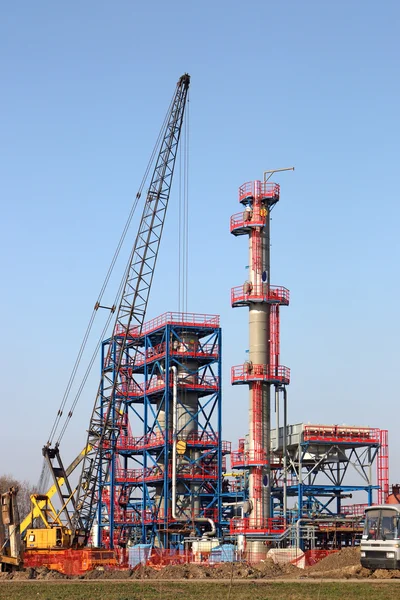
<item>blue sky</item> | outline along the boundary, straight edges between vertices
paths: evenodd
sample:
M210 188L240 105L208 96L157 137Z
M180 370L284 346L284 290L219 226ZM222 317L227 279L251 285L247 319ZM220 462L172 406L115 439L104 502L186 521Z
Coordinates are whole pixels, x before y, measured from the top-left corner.
M246 309L230 309L230 288L246 280L246 242L229 235L229 215L239 211L236 188L245 181L261 178L265 169L295 165L295 172L280 175L281 201L272 214L272 282L291 289L291 307L282 311L281 362L293 369L289 393L291 422L344 423L389 428L392 482L400 480L400 453L397 373L398 365L399 226L398 177L399 117L398 37L400 10L397 2L360 0L330 2L310 1L187 2L181 1L140 3L133 0L69 2L2 2L0 25L0 56L2 86L0 151L2 290L0 301L3 334L2 447L11 449L7 460L2 458L0 470L36 481L41 467L41 451L57 410L82 336L107 267L140 182L178 76L187 71L192 77L190 96L190 257L189 310L221 314L224 337L224 438L234 441L246 432L247 391L229 385L230 366L245 361L247 344ZM177 188L173 194L148 314L149 318L177 307ZM82 447L99 376L95 371L72 422L62 450L67 464ZM120 270L130 251L126 244Z

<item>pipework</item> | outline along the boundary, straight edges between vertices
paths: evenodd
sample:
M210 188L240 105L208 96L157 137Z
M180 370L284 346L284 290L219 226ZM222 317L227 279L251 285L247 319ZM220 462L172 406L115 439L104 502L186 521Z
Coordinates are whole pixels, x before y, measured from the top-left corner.
M271 285L270 250L270 212L280 198L280 185L269 182L253 181L242 185L239 189L239 201L243 207L244 212L231 216L231 233L236 236L247 235L249 239L248 248L248 280L240 287L233 288L231 294L232 306L249 306L249 360L243 365L232 367L232 384L247 384L249 388L249 424L248 447L242 462L236 460L236 468L247 466L249 473L249 525L252 530L266 529L268 520L271 515L271 385L276 387L275 405L277 412L277 428L279 428L279 387L287 385L290 380L290 370L279 363L280 347L280 306L289 305L289 294L288 289Z

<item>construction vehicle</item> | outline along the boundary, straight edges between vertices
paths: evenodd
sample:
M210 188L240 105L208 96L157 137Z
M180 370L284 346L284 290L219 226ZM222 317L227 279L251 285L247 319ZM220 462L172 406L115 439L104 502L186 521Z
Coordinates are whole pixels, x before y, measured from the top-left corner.
M0 523L9 529L8 535L2 541L2 546L0 552L0 570L9 570L13 568L19 568L23 563L23 549L39 550L67 548L71 546L71 532L61 521L57 511L51 501L56 493L58 487L62 486L64 482L62 477L58 477L45 494L34 494L30 496L31 510L21 522L17 502L18 488L12 488L6 493L1 496L1 506L2 506ZM66 470L66 475L70 476L81 463L88 448L84 448Z
M365 509L365 523L361 543L361 562L362 566L370 569L400 569L400 485L393 485L393 492L387 499L387 504L370 506Z
M75 561L75 572L80 572L97 564L115 564L114 540L110 540L110 552L88 545L101 546L101 539L91 540L102 491L101 485L108 480L110 470L113 466L114 447L123 416L116 392L122 378L128 378L123 358L127 343L140 334L144 321L168 204L191 76L184 74L179 80L159 137L159 149L146 197L137 235L127 268L112 335L114 352L107 356L102 366L102 374L89 426L86 447L68 468L64 469L58 445L46 444L42 450L53 479L53 485L46 494L32 496L32 512L16 528L24 537L23 561L25 566L47 566L71 573L71 562ZM21 564L21 552L10 537L4 544L8 553L0 556L0 562L17 566ZM82 470L76 489L71 485L69 477L81 462ZM54 495L61 507L56 509L52 501ZM16 503L11 499L10 507ZM153 152L151 164L155 157Z

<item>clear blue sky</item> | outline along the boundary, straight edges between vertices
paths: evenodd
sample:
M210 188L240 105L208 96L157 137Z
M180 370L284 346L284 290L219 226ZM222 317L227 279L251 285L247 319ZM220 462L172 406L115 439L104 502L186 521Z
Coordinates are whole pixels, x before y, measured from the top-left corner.
M0 10L1 110L0 152L2 289L0 304L2 319L2 454L0 470L36 481L40 470L41 454L99 288L146 165L162 119L179 76L186 71L192 75L190 98L190 311L220 313L224 330L224 438L234 441L247 430L247 397L245 389L230 388L230 366L244 361L247 346L246 309L230 309L230 287L244 282L247 254L245 241L229 235L229 215L238 211L237 188L243 182L261 177L264 169L296 165L296 172L281 175L281 201L272 214L272 282L291 289L291 307L282 311L282 363L291 367L290 422L344 423L389 428L391 447L391 481L400 480L400 450L397 372L399 357L399 211L398 188L399 137L399 3L394 1L207 1L136 2L132 0L69 2L19 0L3 2ZM148 316L177 308L176 193L174 193ZM99 375L95 372L63 447L66 463L82 447Z

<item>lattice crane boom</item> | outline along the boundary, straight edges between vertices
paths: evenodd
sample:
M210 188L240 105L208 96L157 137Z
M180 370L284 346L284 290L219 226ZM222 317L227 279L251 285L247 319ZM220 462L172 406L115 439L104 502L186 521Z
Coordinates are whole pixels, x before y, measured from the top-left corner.
M180 78L165 121L165 126L161 143L144 206L138 231L126 272L125 283L116 316L112 339L113 351L106 356L102 368L102 374L88 430L87 445L90 449L84 457L82 470L73 504L73 513L71 517L73 544L81 546L87 543L96 515L101 483L107 480L117 436L119 421L121 419L120 402L117 397L121 387L121 371L123 371L124 353L128 342L140 335L144 321L165 219L179 144L190 81L190 75L184 74Z

